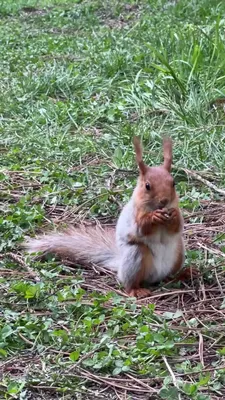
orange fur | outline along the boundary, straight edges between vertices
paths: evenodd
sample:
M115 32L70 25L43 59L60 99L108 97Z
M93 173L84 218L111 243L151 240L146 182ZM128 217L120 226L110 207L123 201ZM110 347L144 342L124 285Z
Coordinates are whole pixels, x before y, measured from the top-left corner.
M163 163L165 170L166 168L169 173L171 171L172 161L172 142L170 138L164 138L163 143L163 149L164 161L164 165Z
M180 241L180 243L177 253L177 260L172 270L172 275L177 273L182 267L183 261L183 250L182 241Z
M172 177L165 168L161 166L162 167L146 167L145 173L140 175L138 181L137 187L135 191L135 202L138 210L140 209L147 212L163 208L168 204L172 204L172 207L178 204L178 201L175 189L173 186L173 179ZM150 183L151 187L150 191L146 191L146 183Z
M136 221L138 226L140 230L142 235L146 236L147 235L153 234L157 229L157 224L154 224L154 220L153 215L154 217L154 212L144 213L140 211L136 214Z
M180 242L180 245L178 249L177 256L177 260L175 264L174 265L171 276L172 275L173 277L175 274L175 278L171 277L167 278L167 282L172 281L176 282L181 281L185 281L191 278L192 277L196 277L199 275L198 271L194 268L190 267L183 269L182 270L183 258L183 249L182 242Z
M138 298L147 297L151 295L151 291L149 289L145 288L135 288L137 289L132 289L128 292L127 292L130 297L134 297Z
M134 137L133 141L134 147L135 148L136 160L140 170L140 172L144 174L147 168L147 167L144 163L142 159L142 151L143 153L142 147L138 138L139 137Z
M169 210L169 215L170 217L166 224L168 232L172 233L176 233L180 231L181 230L182 222L181 216L179 208L174 208Z
M163 151L164 161L162 165L158 167L149 167L145 165L142 159L142 148L138 139L135 137L134 142L136 157L140 172L134 198L136 210L135 220L139 230L139 235L131 235L128 237L130 245L138 245L143 250L142 236L147 236L155 234L163 226L169 234L176 234L182 230L182 218L178 204L179 200L175 190L173 178L170 174L172 163L172 141L169 139L164 139L163 144ZM140 286L141 281L144 280L145 272L146 268L151 268L152 261L147 252L148 249L146 245L147 250L143 252L142 270L139 272L133 289L137 290ZM183 245L181 236L179 249L178 247L177 259L173 268L173 274L181 269L183 262ZM146 183L151 187L148 191L146 188Z
M141 251L142 255L142 262L141 267L138 273L137 273L135 281L132 286L127 291L130 296L141 297L148 295L151 293L149 289L142 288L140 287L141 283L145 280L146 273L148 272L151 267L152 263L152 256L150 251L148 247L144 244L139 242L139 250Z

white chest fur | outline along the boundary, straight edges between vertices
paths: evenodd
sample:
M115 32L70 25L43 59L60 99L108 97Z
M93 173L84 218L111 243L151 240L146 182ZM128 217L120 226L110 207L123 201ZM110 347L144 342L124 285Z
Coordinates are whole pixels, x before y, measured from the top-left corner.
M181 243L181 237L180 233L174 234L173 235L169 234L162 228L156 233L150 236L150 238L145 241L146 244L149 248L152 254L152 261L153 263L149 271L146 270L146 280L153 283L161 280L170 274L176 262L178 257L178 253Z
M158 282L170 274L178 258L180 252L184 253L184 246L182 240L182 226L181 231L176 234L170 234L162 227L157 230L156 233L145 237L141 237L141 241L149 247L152 256L151 261L152 263L146 269L145 280L151 283ZM127 254L127 262L129 266L132 266L132 261L130 257L130 247L127 243L127 239L129 234L136 236L139 236L138 229L135 219L135 209L133 199L132 197L131 199L123 209L117 222L116 235L116 242L121 254ZM183 249L180 248L182 245Z

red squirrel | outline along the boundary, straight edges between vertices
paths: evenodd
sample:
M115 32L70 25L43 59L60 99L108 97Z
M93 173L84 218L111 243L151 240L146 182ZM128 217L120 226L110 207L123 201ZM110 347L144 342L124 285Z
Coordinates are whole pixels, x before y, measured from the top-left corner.
M162 165L155 167L150 167L145 164L142 157L142 148L138 138L134 136L134 147L136 155L136 159L139 169L139 177L131 198L123 208L117 222L116 229L107 229L103 227L92 227L86 228L82 225L77 228L70 227L63 232L49 233L36 239L30 239L24 244L29 252L38 252L51 253L80 262L91 262L117 272L118 279L123 285L128 296L141 297L151 295L150 290L142 287L143 282L154 283L170 277L180 271L180 280L190 277L190 269L182 270L184 261L183 218L179 208L174 179L171 175L172 155L172 141L164 138L163 145L163 152L164 160Z

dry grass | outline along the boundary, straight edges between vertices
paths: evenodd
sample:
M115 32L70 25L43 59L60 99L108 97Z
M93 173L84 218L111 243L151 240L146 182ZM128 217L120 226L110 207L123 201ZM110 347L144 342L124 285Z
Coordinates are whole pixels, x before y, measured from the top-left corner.
M151 298L137 300L137 312L144 306L150 303L155 305L155 314L159 316L165 316L168 312L177 316L167 323L170 330L181 332L184 341L175 344L181 348L186 348L184 357L164 357L164 361L172 376L174 383L181 378L190 383L201 375L208 373L212 375L218 370L225 369L225 362L218 363L218 351L221 347L220 342L223 338L225 333L224 321L225 315L225 309L222 305L224 301L225 286L224 253L215 242L215 235L224 234L225 205L221 202L201 201L201 210L185 216L185 226L186 248L193 250L203 249L205 256L205 266L208 260L213 254L214 265L201 268L201 277L174 288L172 283L159 287L155 286ZM132 394L132 399L145 399L149 394L151 399L156 398L162 383L162 378L141 378L137 375L130 373L118 378L96 374L82 367L82 361L94 354L95 350L80 358L78 362L66 372L66 376L79 377L92 384L88 390L94 395L103 396L105 391L114 398L125 399L127 393ZM96 292L104 295L111 291L126 297L125 293L120 288L113 273L93 265L89 266L85 265L83 274L85 279L81 286L86 292L86 298L83 299L82 304L91 304L89 293ZM12 258L24 271L19 270L1 269L1 274L9 277L13 275L14 279L20 279L22 273L25 278L37 280L37 274L26 266L21 254L8 253L0 257ZM68 214L68 210L62 207L57 207L52 208L46 207L46 216L56 222L74 223L74 217L65 219ZM193 364L201 363L202 367L201 371L195 370L185 373L171 373L174 365L188 360ZM1 368L3 373L20 374L28 360L20 357L17 367L13 365L13 361L4 363ZM73 264L68 261L64 260L65 265L67 265L67 273L57 277L64 279L77 274ZM135 346L136 338L135 334L124 337L119 337L118 341L123 340L123 346ZM48 393L48 390L55 391L57 387L49 387L42 385L37 385L39 393ZM151 323L151 329L156 330L160 327L161 323ZM109 300L104 306L109 310L114 306ZM22 339L32 346L34 344L21 335ZM41 358L36 357L35 362L37 368ZM194 219L201 217L202 221L194 223ZM225 396L225 390L219 390L220 394ZM222 398L215 395L212 399ZM194 262L192 266L199 267ZM53 348L50 352L57 352ZM67 304L73 303L72 299ZM42 315L48 315L44 311ZM62 355L64 351L58 351Z

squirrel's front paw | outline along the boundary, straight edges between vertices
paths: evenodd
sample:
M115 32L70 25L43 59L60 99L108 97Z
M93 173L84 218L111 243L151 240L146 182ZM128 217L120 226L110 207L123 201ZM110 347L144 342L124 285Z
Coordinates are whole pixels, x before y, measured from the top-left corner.
M168 210L168 213L170 221L174 220L178 218L178 210L176 208L172 208Z
M152 222L156 224L163 224L170 219L170 217L167 210L165 209L161 209L163 210L155 210L153 213L152 218Z

